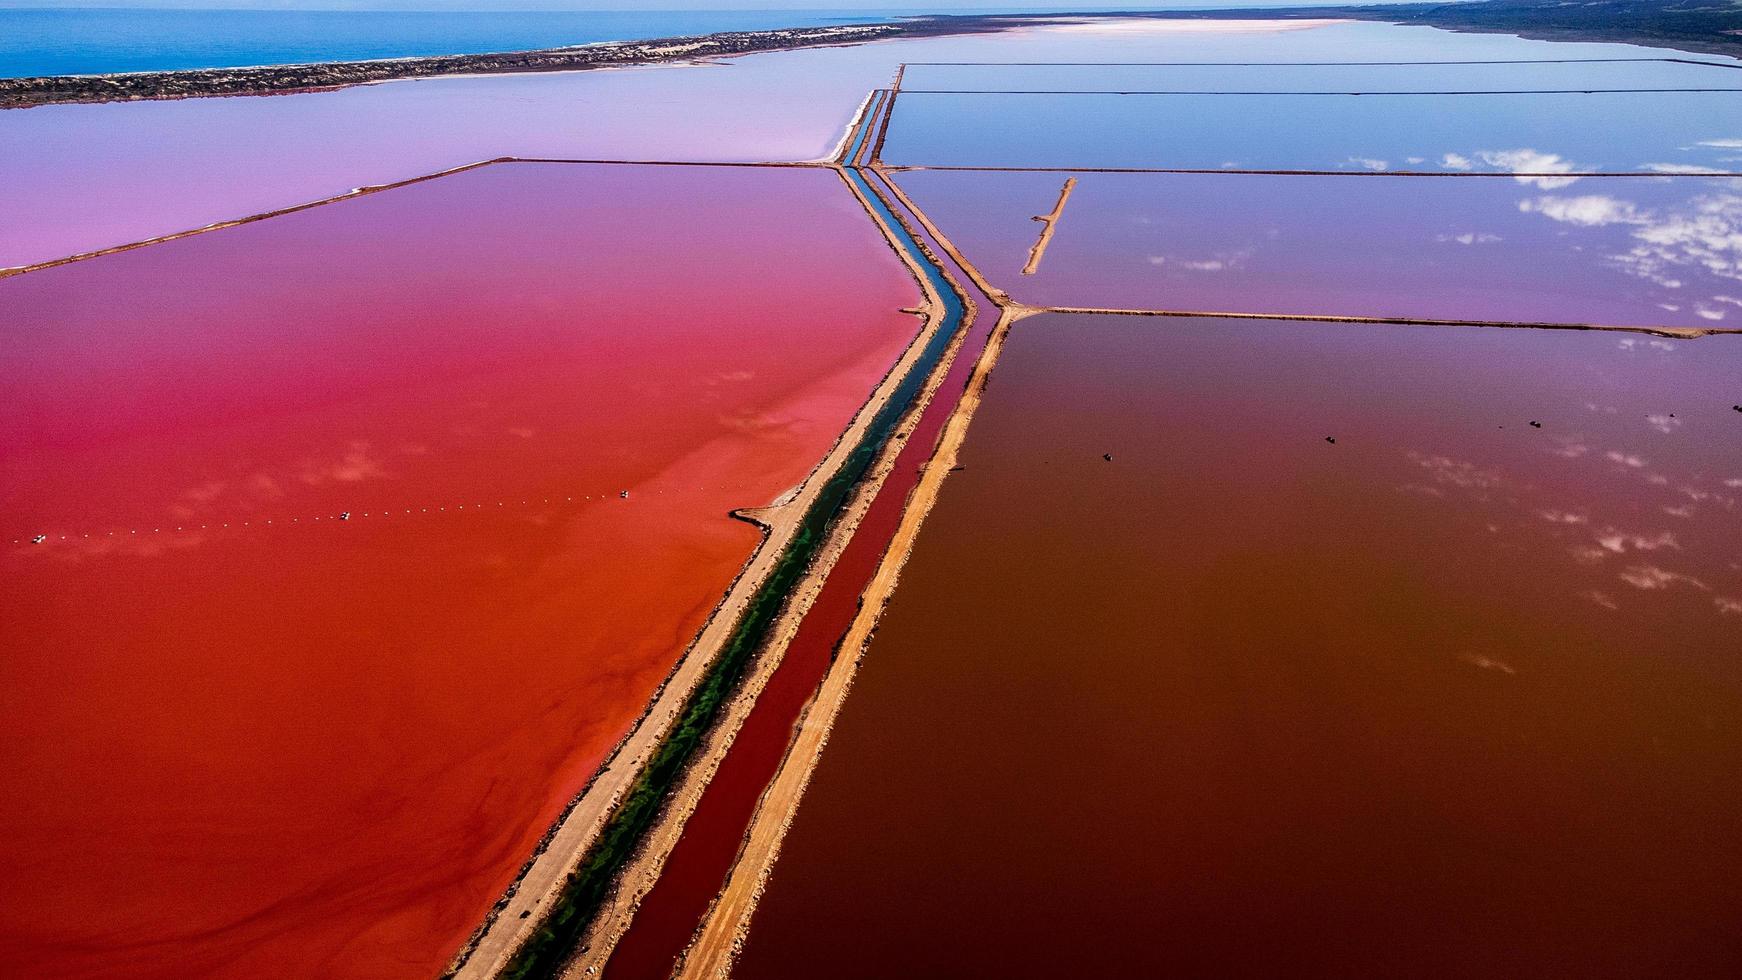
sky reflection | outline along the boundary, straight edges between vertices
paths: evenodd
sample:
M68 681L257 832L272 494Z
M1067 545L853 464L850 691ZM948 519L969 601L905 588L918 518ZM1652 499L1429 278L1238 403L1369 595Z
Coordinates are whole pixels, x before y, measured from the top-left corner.
M1742 92L1503 95L961 95L905 93L898 99L881 159L890 165L1290 170L1352 170L1460 172L1567 171L1601 173L1694 168L1732 173L1742 169ZM1721 70L1742 80L1742 71Z
M1674 56L1696 61L1700 56L1642 51L1638 55L1662 57L1643 60L1374 64L1095 64L911 65L904 75L903 90L1013 91L1331 92L1444 92L1546 90L1608 91L1649 88L1742 88L1742 73L1714 56L1710 64L1668 60ZM1444 61L1456 56L1453 45L1431 60ZM1609 58L1624 56L1622 49L1610 48ZM1208 54L1179 60L1208 61ZM1372 60L1354 52L1349 61ZM1539 53L1544 59L1561 53L1553 50Z
M1697 327L1742 326L1742 179L1692 177L1511 179L1365 178L1199 174L1083 174L1038 273L1019 274L1035 232L1028 216L1044 212L1057 192L1057 174L930 172L899 173L897 179L995 283L1031 305Z

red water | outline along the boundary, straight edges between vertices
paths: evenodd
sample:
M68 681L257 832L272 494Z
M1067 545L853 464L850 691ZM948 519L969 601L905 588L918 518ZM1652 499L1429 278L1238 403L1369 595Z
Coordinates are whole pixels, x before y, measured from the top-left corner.
M607 978L666 978L729 873L762 793L778 772L803 709L810 702L834 658L836 648L860 608L860 596L877 569L901 519L906 503L996 324L996 307L972 285L965 273L951 261L949 271L968 290L980 313L963 326L967 332L934 397L905 441L891 471L833 569L705 791L654 886L641 903L630 928L612 954L605 971ZM945 253L928 235L925 240L936 256Z
M1742 520L1742 416L1731 410L1742 369L1742 337L1685 341L1569 332L1044 315L1015 324L967 440L860 670L753 919L737 977L1038 976L1735 976L1742 967L1742 783Z
M0 973L28 976L429 976L440 969L640 710L759 540L727 510L767 502L806 476L914 334L915 286L837 176L825 171L507 165L0 282L9 340L0 356L0 548L7 587L0 601L0 796Z

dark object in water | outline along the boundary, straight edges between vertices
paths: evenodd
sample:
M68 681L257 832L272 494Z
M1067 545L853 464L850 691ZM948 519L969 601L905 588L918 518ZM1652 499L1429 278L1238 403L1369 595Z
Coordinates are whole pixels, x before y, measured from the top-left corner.
M40 544L45 543L47 538L46 534L37 534L32 539L32 544Z
M351 513L347 511L348 512L342 512L339 516L338 514L338 519L342 521L348 521L351 517Z
M619 492L620 499L628 499L630 495L629 491L623 490Z
M1110 453L1104 453L1102 458L1106 461L1111 461L1112 457Z
M1335 444L1335 438L1330 436L1326 436L1325 441L1329 444Z
M1531 427L1539 429L1542 428L1542 424L1538 421L1533 420L1528 423Z

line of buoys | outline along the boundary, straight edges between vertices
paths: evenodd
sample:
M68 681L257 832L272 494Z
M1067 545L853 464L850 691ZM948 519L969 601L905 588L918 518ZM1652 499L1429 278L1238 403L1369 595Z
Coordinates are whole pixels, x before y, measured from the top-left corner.
M57 541L89 539L93 537L110 538L123 535L156 534L218 529L247 528L270 525L276 527L283 523L301 525L327 521L349 522L358 519L371 517L386 518L394 515L445 514L451 509L446 504L360 512L345 510L338 513L307 516L294 516L287 519L260 519L176 526L168 529L161 527L110 530L97 532L60 534L52 538ZM606 493L554 498L526 499L519 502L522 507L538 505L580 503L609 499ZM51 535L46 532L11 539L13 544L45 545L51 543ZM482 501L471 504L459 504L452 507L453 511L482 511L488 508ZM630 500L630 489L617 490L617 499ZM506 508L508 501L497 501L497 508ZM698 487L697 491L706 491L708 487Z

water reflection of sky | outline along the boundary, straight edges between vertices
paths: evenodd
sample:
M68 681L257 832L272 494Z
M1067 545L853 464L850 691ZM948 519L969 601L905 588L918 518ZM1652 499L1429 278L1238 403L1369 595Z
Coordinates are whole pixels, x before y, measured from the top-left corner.
M1697 171L1742 172L1742 92L1473 95L1275 95L903 94L898 101L882 157L890 165L1503 172L1529 170L1580 172ZM1723 70L1741 81L1742 72Z
M1553 90L1605 91L1648 88L1742 88L1742 73L1729 65L1652 58L1637 60L1559 61L1476 61L1457 63L1322 64L913 64L903 76L903 90L1006 91L1126 91L1159 90L1185 92L1427 92ZM1363 60L1357 53L1350 60Z
M1018 300L1035 305L1265 312L1720 328L1742 326L1742 181L1731 178L1661 177L1537 177L1507 179L1365 178L1203 174L1084 174L1037 274L1019 274L1036 233L1030 216L1048 211L1062 181L1059 174L912 172L897 179L989 276Z
M706 68L679 65L623 70L419 80L270 98L197 99L0 111L0 267L25 264L170 233L501 155L787 161L827 155L870 89L886 84L902 61L1244 61L1503 60L1658 56L1660 52L1623 45L1549 42L1376 23L1243 23L1200 22L1216 30L1177 30L1183 22L1152 22L1144 31L1034 30L771 53L728 59Z

